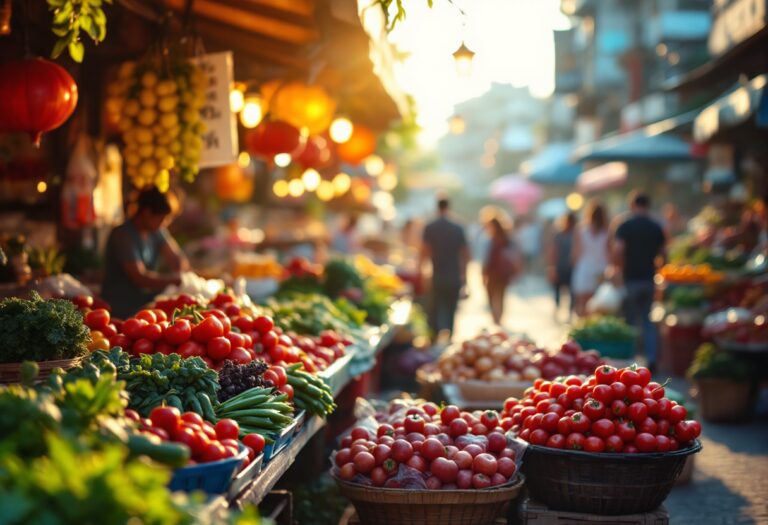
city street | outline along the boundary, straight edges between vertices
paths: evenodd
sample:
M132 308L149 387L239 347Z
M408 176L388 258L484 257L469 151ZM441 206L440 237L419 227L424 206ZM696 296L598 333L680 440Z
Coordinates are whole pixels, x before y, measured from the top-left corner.
M745 424L716 424L703 422L702 451L696 456L693 480L690 484L675 487L665 504L673 524L768 524L768 439L768 418L763 417ZM503 322L505 329L526 334L547 348L557 345L566 337L568 324L555 322L553 315L554 304L547 284L541 276L529 275L511 287L507 295L507 308ZM469 286L470 297L461 303L456 322L456 340L473 336L481 327L490 325L491 321L478 269L474 267L470 269ZM673 383L679 391L687 391L687 382L681 378L673 378ZM559 318L566 319L564 310Z

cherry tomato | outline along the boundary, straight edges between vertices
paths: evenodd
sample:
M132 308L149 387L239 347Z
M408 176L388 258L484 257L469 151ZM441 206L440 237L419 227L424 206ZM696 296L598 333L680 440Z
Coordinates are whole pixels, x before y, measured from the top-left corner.
M624 401L616 399L612 402L610 406L611 413L616 417L623 417L626 415L628 408Z
M238 422L232 419L226 418L218 421L215 426L216 437L220 440L225 439L238 439L239 433L239 427Z
M152 310L145 309L138 312L134 317L137 319L141 319L145 321L150 324L153 324L157 322L157 318L155 314Z
M499 418L498 413L494 410L487 410L482 413L480 419L480 423L484 425L489 429L493 429L497 426L499 422Z
M593 435L604 439L607 438L615 432L615 426L614 422L606 418L604 418L596 421L592 424L591 431Z
M251 362L254 358L248 350L242 347L233 347L227 357L227 359L234 361L239 364L247 364Z
M600 437L594 436L590 436L585 439L584 444L584 450L587 452L599 453L605 451L605 442Z
M206 343L213 338L222 337L224 334L224 328L222 323L216 316L212 315L205 318L192 328L192 339L201 343Z
M597 368L594 373L598 384L603 385L609 385L615 381L617 377L617 370L613 367L608 365L604 365Z
M619 375L619 380L623 383L628 386L637 385L643 387L639 384L641 383L641 378L637 371L633 370L630 368L626 368L621 371Z
M443 424L448 425L455 419L461 415L459 408L454 405L446 405L440 413L440 418Z
M612 389L609 385L604 384L600 384L595 386L592 393L592 397L600 401L606 405L610 405L614 398L614 393Z
M230 341L232 347L244 346L245 342L245 338L239 333L235 332L228 332L225 337Z
M643 387L644 387L650 383L651 378L651 374L648 368L644 367L639 367L635 370L639 377L638 384Z
M404 422L404 428L407 433L417 432L418 433L424 433L425 422L423 418L417 414L413 414L406 416Z
M623 383L618 381L614 381L610 386L613 391L615 401L616 400L625 400L627 393L627 386Z
M570 431L578 433L586 433L591 427L591 420L584 414L580 412L577 412L570 417Z
M353 479L357 473L354 463L350 462L340 467L339 472L339 477L343 480L349 481Z
M163 322L168 321L168 319L167 315L162 309L156 308L151 310L155 315L157 323L158 322Z
M565 448L565 444L566 440L565 436L562 434L556 433L558 434L553 434L547 439L546 446L550 448L562 449ZM507 458L501 458L504 459L509 459Z
M284 386L287 382L287 375L285 370L282 366L274 365L269 367L269 370L273 371L277 375L278 379L277 386Z
M189 423L197 424L202 427L204 423L203 418L198 414L194 412L185 412L180 416L182 421Z
M117 347L121 348L124 352L129 352L131 348L131 340L124 334L118 333L113 337L109 339L110 347Z
M362 474L367 474L372 471L376 464L374 456L370 452L364 451L357 454L353 457L353 461L356 471Z
M189 321L185 319L177 319L175 322L167 327L163 335L163 340L169 344L174 345L179 345L190 339L192 331L191 325Z
M617 435L621 438L623 442L628 443L632 443L635 439L637 432L635 427L633 423L628 421L621 421L616 426L616 431Z
M136 355L141 354L150 354L154 353L154 343L148 339L142 338L135 341L132 346L132 350Z
M174 435L174 434L180 425L181 420L179 410L173 407L167 406L160 406L153 409L150 414L150 420L153 426L165 430L170 435Z
M287 395L289 401L293 401L294 395L294 389L292 385L288 384L285 384L278 388L278 390L282 393L283 393Z
M631 420L637 425L643 422L648 415L648 407L644 403L640 402L635 402L628 406L627 414L630 420Z
M131 339L135 340L141 338L143 335L143 330L148 324L145 320L132 318L126 320L123 324L122 328L122 332Z
M404 439L396 439L390 448L391 448L391 458L400 463L404 463L410 460L414 453L413 447L411 443Z
M158 341L162 338L163 334L163 327L159 324L154 323L152 324L148 324L143 328L142 333L142 338L154 342Z
M665 387L656 382L648 382L647 387L651 393L651 397L657 401L664 397L665 393Z
M669 416L670 423L674 425L680 421L684 420L687 416L687 410L681 405L671 405Z
M201 357L205 356L205 347L201 344L195 341L191 340L187 340L176 348L176 352L182 357L186 358L195 357Z
M538 428L539 429L532 430L530 436L528 440L532 445L544 446L549 438L549 434L544 429Z
M656 443L656 448L658 452L669 452L671 449L671 441L667 436L663 435L655 435Z
M86 313L84 319L85 324L92 330L100 330L106 327L110 322L110 312L103 308L92 310Z
M583 410L584 415L588 417L592 421L599 419L605 416L606 412L606 408L604 403L595 399L592 399L585 403Z
M110 339L116 335L117 334L117 330L115 325L111 323L110 323L100 329L105 338Z
M617 453L622 452L624 446L624 442L619 436L614 434L609 436L605 438L605 450L609 452L613 452Z
M226 358L231 353L231 344L229 340L224 337L220 336L209 339L206 346L206 353L212 360L221 360Z
M233 320L232 324L239 329L241 333L251 332L254 328L254 320L250 315L246 314L242 314Z
M574 432L566 436L565 444L565 448L571 450L583 450L586 437L582 433Z
M648 433L638 433L634 441L634 444L640 452L645 453L651 452L655 452L657 448L657 442L655 436Z
M274 322L271 317L267 316L259 316L253 320L253 329L259 332L263 336L269 333L273 330L274 326Z
M227 452L224 446L217 441L210 441L205 447L202 452L201 456L201 460L205 462L209 462L216 461L220 460L226 457Z

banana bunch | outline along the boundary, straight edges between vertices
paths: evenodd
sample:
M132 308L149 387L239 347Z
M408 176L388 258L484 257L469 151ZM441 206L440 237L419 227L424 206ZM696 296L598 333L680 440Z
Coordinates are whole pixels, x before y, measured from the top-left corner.
M128 62L121 64L117 79L109 86L106 108L113 120L117 122L125 143L124 157L127 175L137 189L154 185L163 193L169 189L171 172L178 173L185 181L192 182L199 171L199 162L203 144L202 135L206 130L199 113L204 104L207 79L204 73L183 58L162 60L156 57L149 57L140 63Z

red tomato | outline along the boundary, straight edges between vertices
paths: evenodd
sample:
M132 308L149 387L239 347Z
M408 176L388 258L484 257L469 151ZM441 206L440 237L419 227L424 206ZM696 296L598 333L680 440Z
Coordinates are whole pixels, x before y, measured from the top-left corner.
M425 425L424 419L420 416L416 414L411 414L406 417L404 421L404 428L406 433L410 433L414 432L423 434Z
M174 345L179 345L190 339L192 330L190 322L185 319L177 319L174 324L168 326L165 331L162 339L169 344Z
M644 367L639 367L635 370L639 378L638 384L643 387L649 384L651 379L651 374L648 368Z
M86 313L84 319L85 324L92 330L104 331L102 329L106 327L110 322L110 312L103 308L92 310Z
M245 346L245 339L242 334L235 332L228 332L225 336L230 342L232 347Z
M608 419L604 418L596 421L592 424L591 430L593 435L604 439L607 438L615 432L615 426L614 422Z
M491 486L491 479L486 475L481 473L477 473L472 476L472 486L476 489L485 489Z
M393 436L394 434L394 429L391 425L384 423L385 424L381 424L377 430L377 437L388 436Z
M222 336L209 339L206 346L206 353L212 360L221 360L226 358L231 353L231 344L229 340Z
M137 340L133 343L132 348L133 353L137 354L150 354L154 353L154 346L153 342L144 338L142 338Z
M656 443L656 448L658 452L669 452L671 449L671 441L667 436L663 435L655 435Z
M147 309L143 309L136 314L135 318L143 320L150 324L153 324L157 322L157 318L155 314L152 310Z
M670 414L670 411L672 407L672 402L666 398L662 398L657 401L658 405L658 416L661 418L668 418Z
M216 436L219 440L226 439L238 439L239 433L239 427L238 422L232 419L226 418L218 421L214 427Z
M635 385L640 385L641 380L640 376L636 371L629 368L625 368L620 372L619 376L619 380L628 386Z
M532 445L544 446L549 438L549 434L544 430L539 428L539 429L532 430L530 436L528 440Z
M630 385L627 389L627 397L630 402L637 402L642 401L644 397L646 397L643 391L643 387L636 385Z
M176 352L182 357L186 358L195 357L201 357L205 356L205 347L199 343L195 341L191 340L187 340L176 348Z
M369 452L365 451L361 452L354 456L353 461L355 468L358 472L362 474L366 474L372 471L375 466L375 457Z
M227 359L234 361L239 364L248 364L253 360L253 356L243 347L233 347L227 357Z
M200 439L197 432L190 428L182 426L178 428L173 437L173 441L186 445L190 450L193 457L198 457L202 452L204 444Z
M665 387L656 382L648 382L647 387L651 393L651 397L657 401L664 397L665 391Z
M233 320L232 324L239 329L241 333L251 332L254 328L254 320L250 315L246 314L241 314Z
M153 342L159 341L163 335L163 327L159 324L152 323L145 326L142 331L142 338L146 339Z
M370 439L370 435L368 430L363 427L354 427L351 432L350 435L353 441L361 439L366 440Z
M153 426L165 430L170 435L174 435L180 424L181 420L179 410L173 407L167 406L160 406L153 409L150 414L150 419Z
M182 421L184 422L196 424L202 427L204 421L202 417L198 414L194 412L185 412L180 416Z
M391 455L391 449L389 446L382 444L377 444L374 448L372 452L377 466L382 465L384 461L388 460Z
M499 473L507 478L511 478L516 471L516 465L513 459L504 457L497 459L498 470L498 474Z
M253 329L264 335L270 332L274 327L274 323L271 317L267 316L259 316L253 320Z
M502 451L507 445L507 440L503 433L497 432L493 432L488 435L488 450L491 452L498 453Z
M634 444L640 452L645 453L651 452L655 452L657 448L657 442L655 436L648 433L638 433L635 439Z
M592 421L599 419L604 417L606 413L606 408L604 403L595 399L592 399L585 403L583 410L584 415Z
M440 417L443 424L448 425L455 419L461 415L459 408L454 405L447 405L440 413Z
M643 422L648 415L648 407L644 403L640 402L635 402L628 406L627 416L631 420L637 425Z
M117 330L115 325L111 323L100 329L100 330L104 336L108 339L110 339L116 335L117 335Z
M351 452L349 448L343 448L336 452L334 459L335 464L340 467L347 463L351 462L352 458ZM243 441L245 444L245 437ZM246 438L249 436L247 434Z
M295 392L293 386L289 384L285 384L277 389L282 393L283 393L287 395L289 401L293 401L294 396Z
M110 338L109 343L110 341L110 347L118 347L127 352L131 350L131 340L125 334L119 333L114 336L115 337Z
M353 479L357 473L354 463L350 462L341 467L339 471L339 477L343 480L349 481Z
M206 445L201 454L201 461L206 462L210 462L217 461L223 459L227 456L227 451L224 446L217 441L211 441Z
M605 451L605 442L600 437L594 436L590 436L585 439L584 446L584 450L588 452L599 453Z
M480 423L475 423L477 424L472 425L472 433L476 435L485 435L488 433L489 429L484 424Z
M496 473L498 469L498 464L496 458L492 455L485 452L474 457L472 468L474 473L484 474L489 477Z
M460 450L455 453L452 459L454 460L460 469L471 469L473 462L473 457L470 453L465 450Z
M669 414L669 420L671 424L675 424L683 420L687 417L687 410L681 405L675 404L671 406Z
M625 400L627 393L627 387L623 382L615 381L610 385L613 392L613 396L615 400Z
M611 414L616 417L623 417L627 412L628 408L624 401L616 399L612 402L610 408Z
M145 320L139 319L131 318L126 320L123 324L122 328L122 332L131 339L135 340L141 338L143 334L144 326L145 328L148 324Z
M571 426L570 424L571 418L566 416L562 416L564 417L559 418L557 425L557 432L563 435L568 435L571 431Z
M597 368L594 373L596 380L599 385L609 385L615 381L617 376L617 370L613 367L608 365L604 365Z
M578 433L584 433L588 431L591 427L591 420L583 413L578 412L570 417L570 431Z
M222 322L215 315L211 315L205 318L192 328L192 338L201 343L205 343L214 338L224 336L224 330Z
M391 447L391 455L393 459L399 463L404 463L411 459L414 453L413 447L411 443L404 439L396 439Z
M420 455L416 454L410 457L406 463L406 465L417 470L421 472L427 472L428 464L426 459Z
M608 436L605 440L605 447L606 451L619 453L623 450L624 444L623 440L619 436L614 434L615 435Z
M592 394L593 398L598 400L602 402L609 406L614 399L614 394L612 389L609 385L605 384L599 384L594 387Z
M658 426L656 422L653 418L649 416L644 419L637 427L638 432L643 433L648 433L655 436L658 430Z
M431 473L443 483L451 483L455 481L458 474L459 468L456 462L445 458L439 457L431 463L430 468Z
M549 389L549 393L551 397L556 398L561 394L565 394L567 387L564 383L555 382L550 385Z
M168 319L167 315L162 309L156 308L151 310L155 315L157 322L161 322L168 321Z
M423 441L421 449L421 453L428 461L433 461L439 457L445 457L446 454L445 447L438 439L430 437Z
M380 467L376 467L370 472L370 476L373 486L380 487L384 485L387 480L388 476L384 469Z
M499 423L499 418L498 413L494 410L487 410L482 413L480 419L480 423L484 425L489 429L495 428Z
M632 443L635 439L637 432L635 427L633 423L628 421L622 421L616 425L616 431L617 435L621 438L624 443Z
M576 450L582 450L584 447L585 437L582 433L574 432L566 436L565 445L565 449Z

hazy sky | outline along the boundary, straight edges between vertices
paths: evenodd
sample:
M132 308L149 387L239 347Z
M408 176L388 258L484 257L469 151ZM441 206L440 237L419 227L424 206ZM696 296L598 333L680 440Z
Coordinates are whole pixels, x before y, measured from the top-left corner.
M447 120L451 115L455 103L480 95L488 90L492 82L507 83L517 86L528 86L534 95L545 97L552 93L554 86L554 44L552 30L568 28L568 20L559 11L560 0L455 0L455 4L464 10L466 17L447 0L434 0L434 8L428 9L426 0L409 0L406 4L407 18L391 33L390 38L400 51L410 54L395 71L396 77L404 90L414 96L417 104L418 122L424 129L421 139L424 145L430 145L447 131ZM475 53L472 74L467 78L458 78L452 55L463 39Z

